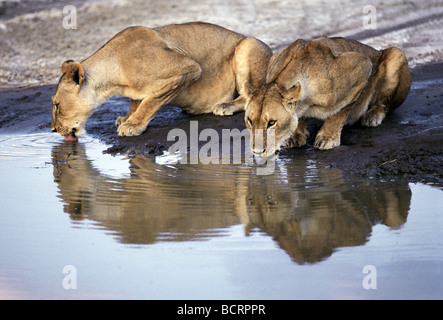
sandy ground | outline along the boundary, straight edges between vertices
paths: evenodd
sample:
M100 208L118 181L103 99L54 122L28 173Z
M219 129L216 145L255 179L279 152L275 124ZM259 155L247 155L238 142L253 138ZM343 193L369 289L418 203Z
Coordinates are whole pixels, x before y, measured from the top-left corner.
M353 173L369 177L407 175L414 180L432 179L441 182L443 171L442 163L443 51L443 1L373 1L369 10L376 10L376 29L368 29L368 24L375 26L365 8L369 1L329 1L315 0L283 1L261 0L252 1L242 0L199 1L193 0L148 1L136 0L89 1L73 0L22 0L8 1L0 0L0 132L49 130L51 114L51 100L60 72L61 63L68 59L82 60L94 52L119 30L131 25L144 25L152 27L168 24L199 20L215 23L247 35L256 37L268 43L274 51L291 43L298 38L310 39L321 35L350 37L379 49L393 45L400 47L406 53L413 76L413 86L405 103L385 120L380 127L371 129L358 126L345 127L342 136L342 146L330 151L319 151L312 148L312 140L319 125L316 121L310 123L311 138L305 148L283 151L295 155L301 152L308 153L311 158L325 165L349 170ZM131 149L148 155L157 153L168 147L167 132L173 127L189 129L189 120L199 120L199 128L244 128L243 113L224 118L211 115L190 116L173 107L164 107L142 136L133 138L117 138L114 120L128 110L127 98L115 98L101 106L88 122L87 130L113 146L107 152L126 152ZM77 13L77 29L65 29L63 7L67 5L74 5Z

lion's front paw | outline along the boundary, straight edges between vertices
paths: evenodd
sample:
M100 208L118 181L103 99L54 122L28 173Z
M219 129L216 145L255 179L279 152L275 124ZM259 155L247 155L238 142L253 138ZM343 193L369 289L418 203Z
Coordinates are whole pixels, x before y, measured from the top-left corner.
M117 127L121 127L119 126L126 121L129 117L130 116L125 115L127 116L122 116L118 117L116 121L115 120L115 124Z
M317 134L314 144L314 147L318 149L323 150L331 149L335 147L340 146L340 135L329 136L320 134Z
M386 115L386 111L381 108L374 108L370 110L362 117L361 122L362 126L372 127L376 127L381 124L384 119Z
M213 111L213 114L221 116L232 115L234 114L235 109L235 105L231 103L223 103L216 106Z
M306 143L307 138L307 134L297 133L294 134L282 144L282 147L288 148L301 147L305 145Z
M117 130L119 136L136 136L140 135L145 131L146 127L147 126L139 125L135 124L129 121L124 121L126 122L121 123Z

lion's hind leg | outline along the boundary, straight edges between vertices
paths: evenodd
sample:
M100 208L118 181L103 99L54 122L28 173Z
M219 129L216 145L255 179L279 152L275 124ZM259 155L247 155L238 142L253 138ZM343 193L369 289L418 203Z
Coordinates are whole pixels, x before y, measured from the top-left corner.
M363 116L361 120L362 125L368 127L376 127L380 125L386 116L388 109L386 105L382 103L381 104L377 104L372 106Z
M380 63L374 80L375 86L371 101L369 110L363 116L361 120L363 126L374 127L379 126L389 111L394 109L401 105L408 95L411 84L411 78L406 57L402 51L394 46L381 52Z
M237 112L244 111L245 105L247 100L244 94L244 88L246 81L248 82L257 88L261 86L265 83L267 68L273 51L264 43L254 38L245 38L237 45L232 62L236 89L238 96L236 99L218 105L214 107L213 112L216 115L232 115Z

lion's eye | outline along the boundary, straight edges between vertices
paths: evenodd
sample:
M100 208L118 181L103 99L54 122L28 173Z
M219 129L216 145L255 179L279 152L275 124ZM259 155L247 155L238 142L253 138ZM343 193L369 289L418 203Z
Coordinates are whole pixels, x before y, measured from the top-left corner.
M274 125L278 122L275 120L270 120L268 123L267 127L270 128L274 126L276 126Z
M250 127L254 126L252 124L252 123L251 119L248 117L247 121Z
M60 111L59 110L59 104L57 103L55 103L54 106L56 112Z

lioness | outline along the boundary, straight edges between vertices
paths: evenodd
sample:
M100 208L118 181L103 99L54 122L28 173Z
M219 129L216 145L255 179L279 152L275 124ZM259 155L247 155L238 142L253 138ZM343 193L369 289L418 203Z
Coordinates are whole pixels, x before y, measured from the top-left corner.
M70 60L64 62L61 69L62 73L55 94L52 98L53 103L51 129L65 136L65 140L73 140L84 134L86 121L96 108L110 97L119 95L129 97L131 101L129 113L116 119L119 136L134 136L142 134L159 109L167 103L177 106L193 114L206 113L213 113L217 115L231 115L235 112L244 110L246 99L242 92L246 80L256 86L265 84L266 71L272 52L268 46L255 38L247 37L216 25L199 22L190 23L171 25L152 29L145 27L130 27L117 34L95 53L81 63Z
M323 37L312 41L297 40L287 48L281 50L272 56L267 72L266 84L258 88L248 84L244 92L248 99L245 115L245 123L251 134L251 148L254 153L265 157L272 155L283 146L290 147L305 145L308 134L305 118L317 118L325 122L317 134L314 145L317 149L330 149L340 145L340 136L344 124L352 124L361 119L362 125L375 127L380 124L389 110L398 107L405 99L411 86L411 78L406 58L402 51L395 47L379 51L353 40ZM267 133L271 129L275 129L275 145L267 145ZM262 140L259 146L255 144L255 134L261 134L258 141Z

